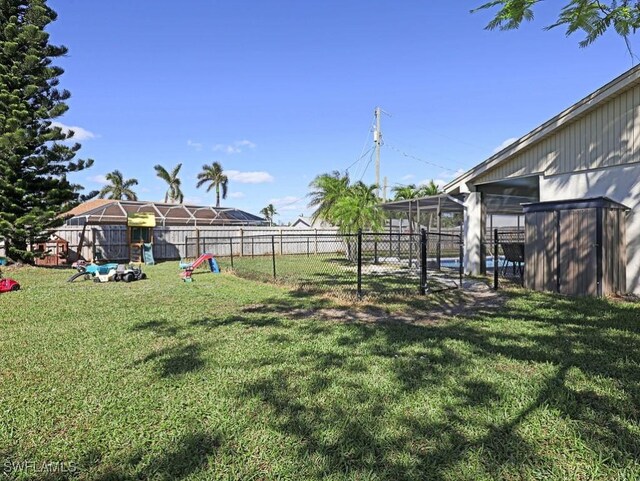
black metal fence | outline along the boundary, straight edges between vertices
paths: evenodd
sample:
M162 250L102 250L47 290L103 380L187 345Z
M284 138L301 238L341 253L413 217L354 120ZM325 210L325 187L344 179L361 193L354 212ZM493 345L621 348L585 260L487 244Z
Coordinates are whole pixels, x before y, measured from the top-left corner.
M419 233L379 233L363 232L355 234L282 234L234 237L203 237L186 239L185 250L192 259L204 253L212 253L223 267L231 268L239 276L258 280L282 282L309 290L339 292L360 296L393 293L417 294L457 288L462 285L462 243L459 235L428 233L423 231Z
M490 246L491 250L490 264L493 270L493 285L494 289L498 289L502 285L523 285L525 264L525 260L524 256L525 252L525 234L523 229L495 229L493 233Z

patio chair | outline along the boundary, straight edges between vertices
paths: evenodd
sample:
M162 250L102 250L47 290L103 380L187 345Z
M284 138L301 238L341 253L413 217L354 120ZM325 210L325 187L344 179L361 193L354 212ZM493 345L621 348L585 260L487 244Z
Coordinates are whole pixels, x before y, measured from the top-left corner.
M518 275L522 278L524 274L524 242L506 242L500 244L504 257L502 268L502 275L506 275L510 263L512 267L514 276Z

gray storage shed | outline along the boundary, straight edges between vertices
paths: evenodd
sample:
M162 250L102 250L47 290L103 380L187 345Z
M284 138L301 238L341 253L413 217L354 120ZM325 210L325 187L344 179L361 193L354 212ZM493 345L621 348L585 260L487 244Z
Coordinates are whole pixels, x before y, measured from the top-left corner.
M569 295L583 295L600 296L612 294L622 294L626 292L626 215L627 207L606 197L523 204L525 219L525 287L540 291L551 291Z

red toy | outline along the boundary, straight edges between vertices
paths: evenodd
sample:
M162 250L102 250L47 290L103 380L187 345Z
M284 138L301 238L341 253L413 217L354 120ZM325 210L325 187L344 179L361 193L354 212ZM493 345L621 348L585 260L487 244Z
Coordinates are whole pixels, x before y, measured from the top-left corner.
M20 284L16 281L12 279L8 278L4 278L2 277L2 273L0 271L0 293L14 291L16 291L20 289Z

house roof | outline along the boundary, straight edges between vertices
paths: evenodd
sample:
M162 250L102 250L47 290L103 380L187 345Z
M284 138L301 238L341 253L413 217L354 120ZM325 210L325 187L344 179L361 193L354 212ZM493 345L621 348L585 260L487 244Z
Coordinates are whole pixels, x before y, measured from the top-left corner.
M312 220L308 218L304 217L299 217L293 222L292 226L295 226L299 224L304 224L309 227L313 224Z
M640 65L634 67L582 99L573 105L528 133L508 146L445 185L443 189L446 192L456 192L459 187L495 167L510 160L516 154L550 136L568 124L580 118L610 99L617 96L640 83Z
M70 224L117 224L126 225L129 214L148 212L154 214L156 218L156 225L160 226L179 225L201 226L210 225L261 225L266 221L262 218L236 208L221 208L181 204L172 204L138 201L127 201L96 199L101 202L89 201L68 212L72 217L66 221Z
M114 202L113 200L107 199L103 199L95 198L80 204L74 208L65 213L65 217L71 217L79 215L94 209Z

